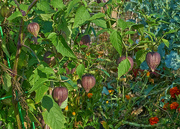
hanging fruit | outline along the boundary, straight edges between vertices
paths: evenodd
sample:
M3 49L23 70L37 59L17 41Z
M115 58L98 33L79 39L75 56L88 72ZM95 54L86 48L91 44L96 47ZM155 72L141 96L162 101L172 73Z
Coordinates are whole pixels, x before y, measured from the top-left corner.
M54 88L52 92L52 96L55 102L60 106L61 106L62 102L63 102L67 99L68 95L68 89L64 87L57 87L55 88Z
M89 74L90 75L86 75L82 76L82 82L81 80L82 85L86 92L89 92L91 88L93 88L95 85L96 84L96 80L94 76Z
M156 71L155 70L158 66L160 64L161 58L160 54L157 52L148 52L146 56L146 61L148 65L152 72Z
M35 22L33 22L29 24L27 28L30 33L34 35L34 37L37 37L38 34L40 29L39 24Z

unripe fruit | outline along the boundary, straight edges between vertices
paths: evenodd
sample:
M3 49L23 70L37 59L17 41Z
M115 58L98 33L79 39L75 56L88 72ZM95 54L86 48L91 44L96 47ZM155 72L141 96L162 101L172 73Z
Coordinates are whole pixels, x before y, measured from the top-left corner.
M128 59L129 61L131 66L129 70L129 71L132 70L134 64L133 59L129 56L128 55ZM119 66L119 64L120 62L126 59L126 56L122 56L118 58L116 62Z
M11 8L10 10L7 6L3 5L5 6L2 6L0 10L0 14L4 17L6 17L6 18L10 16L12 12L11 13Z
M81 38L80 45L85 45L89 46L91 41L90 36L89 35L85 35Z
M148 52L146 56L146 61L149 67L152 71L153 73L159 64L160 64L161 58L160 54L157 52Z
M57 102L60 107L62 103L63 102L67 99L68 95L68 89L64 87L57 87L53 89L52 96L55 102Z
M91 88L93 88L96 83L96 80L94 76L92 75L85 75L83 76L82 77L82 82L81 80L82 85L86 92L89 92Z
M29 32L35 36L36 38L38 34L40 29L39 24L35 22L33 22L29 24L27 28Z
M55 63L55 57L54 56L49 58L47 57L49 56L53 53L49 51L47 51L44 55L43 59L45 63L46 62L49 66L53 66Z

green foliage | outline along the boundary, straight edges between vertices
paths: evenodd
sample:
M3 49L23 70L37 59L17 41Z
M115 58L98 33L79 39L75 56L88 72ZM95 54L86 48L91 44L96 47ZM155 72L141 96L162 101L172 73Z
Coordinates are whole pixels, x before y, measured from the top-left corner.
M143 128L147 127L152 128L175 128L179 127L179 122L178 108L175 110L168 107L166 111L162 107L167 103L179 102L179 97L173 98L170 89L174 87L179 87L180 83L179 44L180 35L179 26L180 21L179 12L179 0L156 1L148 0L130 0L128 3L121 0L108 0L110 1L101 0L101 4L94 1L78 0L67 1L61 0L52 0L28 1L24 0L17 4L18 1L3 1L1 7L6 4L11 10L12 14L5 18L0 15L0 84L1 88L0 93L0 126L3 128L17 128L22 125L23 127L29 124L30 126L25 128L33 128L33 123L37 129L43 124L42 119L51 129L82 128L99 128L103 126L105 128ZM155 72L151 72L145 60L147 52L156 51L161 55L161 62ZM61 86L68 88L68 97L59 107L52 97L52 89ZM93 74L96 79L96 84L87 94L81 84L81 77L85 74ZM40 29L37 39L27 31L27 25L32 22L38 22ZM134 61L134 67L129 71L131 65L128 59L123 60L117 66L116 59L124 55L132 57ZM87 45L81 45L80 41L83 35L90 35L91 39L91 43ZM159 123L152 125L149 123L149 119L155 116L159 117ZM51 54L47 58L51 64L45 60L44 55L48 50ZM131 19L125 20L127 11L132 15ZM97 8L103 12L94 12L94 8ZM180 91L174 91L177 96ZM113 14L117 15L119 17L113 17ZM29 117L30 121L24 119ZM22 118L19 121L18 116ZM165 99L162 103L162 98Z
M45 123L47 123L49 127L55 129L59 128L62 129L64 128L65 118L60 108L57 103L55 103L51 96L44 96L42 100L42 107L46 109L42 114L43 116L43 120L44 118Z

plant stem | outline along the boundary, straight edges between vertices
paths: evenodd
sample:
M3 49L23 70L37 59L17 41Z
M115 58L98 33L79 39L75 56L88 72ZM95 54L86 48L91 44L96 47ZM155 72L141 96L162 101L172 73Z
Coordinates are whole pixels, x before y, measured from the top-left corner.
M14 90L18 89L15 87L17 87L16 83L17 79L17 70L19 58L19 56L21 52L21 44L24 44L22 43L23 39L23 28L24 22L22 18L21 20L21 24L19 32L19 39L17 44L17 48L15 60L13 68L14 73L15 72L14 76L12 80L12 103L14 110L15 115L18 127L18 129L21 129L21 125L20 116L18 110L18 105L17 105L18 103L16 99L17 99L16 95L15 94L16 91Z
M23 38L24 22L23 17L21 20L19 31L19 37L17 45L17 49L15 59L15 61L13 66L13 70L15 73L12 79L12 104L14 109L14 113L16 118L18 129L21 129L22 128L21 125L20 117L18 109L18 101L19 101L17 97L18 95L16 97L16 92L20 90L17 90L21 88L19 87L21 86L17 85L18 80L17 77L17 71L19 59L19 54L20 56L22 46L24 45ZM37 1L38 0L34 0L30 6L29 7L27 11L27 14L33 6L34 6ZM18 4L17 0L14 0L17 5L19 10L21 11L19 7L19 2Z

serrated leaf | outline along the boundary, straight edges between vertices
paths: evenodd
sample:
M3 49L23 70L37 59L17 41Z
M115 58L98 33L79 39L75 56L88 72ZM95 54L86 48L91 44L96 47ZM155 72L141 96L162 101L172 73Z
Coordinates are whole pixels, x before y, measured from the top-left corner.
M7 91L8 92L11 86L11 77L8 73L4 73L3 80L3 84L2 85L3 89Z
M22 13L19 11L17 11L13 13L6 19L8 20L12 20L18 17L22 17Z
M126 59L124 60L119 63L118 70L118 78L119 78L126 73L127 73L131 66L129 61L130 60Z
M163 43L168 47L169 47L169 41L165 39L162 39Z
M121 57L122 51L122 39L120 33L115 30L111 33L110 38L110 40L113 46L117 51L120 55Z
M96 24L98 26L102 28L107 28L107 25L105 20L103 19L96 19L91 21Z
M78 9L75 15L75 20L74 21L73 28L75 28L81 25L90 18L90 15L87 9L83 6L82 6L79 8Z
M95 14L89 19L90 21L93 20L100 18L106 17L105 16L105 14L103 13L98 12L100 13Z
M77 75L78 73L79 78L81 78L84 72L85 68L84 64L79 64L76 69Z
M48 81L48 78L39 78L34 84L32 88L27 92L30 93L31 93L36 90L42 86L44 82Z
M40 2L35 5L37 5L37 9L47 12L48 12L52 9L50 9L50 4L48 2L44 1L40 1Z
M51 3L51 5L55 8L62 9L66 6L63 4L63 0L52 0ZM57 5L57 3L58 3L58 4Z
M75 58L76 58L76 57L73 52L68 45L65 40L62 36L60 36L60 40L57 41L59 42L55 42L53 43L56 48L56 50L64 56Z
M50 67L44 67L43 65L39 65L38 68L38 70L42 71L42 72L52 76L53 75L55 74L53 69Z
M42 85L41 87L34 91L36 92L35 101L36 104L40 102L47 91L48 91L49 87L45 85Z
M51 32L53 33L50 33L47 39L50 39L53 44L56 48L56 50L64 56L75 58L76 58L76 57L73 52L68 45L65 40L62 36L59 36L59 40L55 32Z
M119 19L118 22L118 26L123 30L127 28L128 26L127 22L121 19Z
M64 123L66 122L65 117L62 112L60 108L56 102L54 102L54 101L50 95L47 95L43 97L42 102L42 107L46 109L42 114L43 116L43 118L45 122L50 128L55 129L63 129L64 127Z

